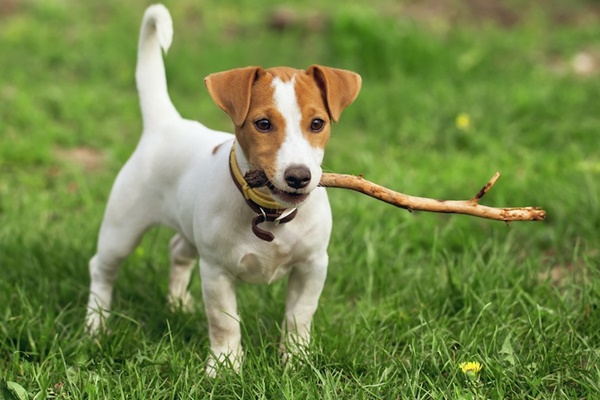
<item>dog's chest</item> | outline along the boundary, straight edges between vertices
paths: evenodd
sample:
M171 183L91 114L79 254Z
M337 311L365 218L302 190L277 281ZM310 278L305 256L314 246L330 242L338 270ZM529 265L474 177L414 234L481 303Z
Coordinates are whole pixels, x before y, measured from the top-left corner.
M301 261L295 252L292 252L288 246L275 246L267 250L257 251L246 251L242 253L237 266L236 276L244 282L256 284L271 283L283 277L288 274L293 266Z

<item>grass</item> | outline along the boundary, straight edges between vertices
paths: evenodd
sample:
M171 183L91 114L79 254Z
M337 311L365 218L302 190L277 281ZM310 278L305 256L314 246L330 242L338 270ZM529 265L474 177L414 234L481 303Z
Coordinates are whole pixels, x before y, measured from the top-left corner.
M281 31L269 28L270 14L278 7L275 1L185 1L168 3L175 21L175 41L166 60L172 98L183 115L227 131L231 124L207 96L201 79L211 72L247 65L306 67L318 63L355 70L363 76L363 92L334 129L324 169L365 175L368 179L410 194L457 199L470 197L499 169L504 175L482 202L491 205L541 205L549 212L547 222L505 224L462 216L406 213L352 192L330 190L334 218L329 277L315 319L311 356L302 368L287 371L278 362L277 345L284 302L285 281L269 286L239 286L239 300L246 357L241 376L225 375L213 381L203 374L208 345L206 320L202 311L189 315L170 312L165 304L169 231L153 229L125 264L115 291L112 334L91 341L82 331L88 287L87 262L94 251L96 234L112 180L137 143L141 126L133 77L139 21L147 2L26 1L0 3L0 366L0 398L62 399L131 398L523 398L596 398L600 392L600 212L600 120L597 108L600 19L595 2L575 1L567 7L551 1L542 10L523 2L499 2L495 13L476 8L477 2L443 2L424 13L418 2L359 3L339 9L333 1L308 1L292 8L296 21ZM572 61L580 51L595 56L596 71L584 76L573 72ZM484 367L474 378L462 373L459 363L478 360ZM469 127L456 126L460 114L468 116ZM200 298L199 278L191 283L196 298ZM513 16L508 27L504 15Z

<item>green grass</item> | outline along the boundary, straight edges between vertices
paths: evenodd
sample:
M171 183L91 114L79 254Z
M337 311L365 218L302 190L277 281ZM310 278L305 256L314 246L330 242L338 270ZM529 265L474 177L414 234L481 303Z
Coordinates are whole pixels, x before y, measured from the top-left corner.
M365 175L368 179L409 194L452 199L470 198L499 169L504 175L482 202L496 206L541 205L549 212L544 223L503 223L467 217L401 211L361 195L340 190L330 190L334 219L329 275L315 320L310 359L298 370L285 370L278 361L277 346L284 303L285 281L269 286L240 285L239 300L246 356L242 374L209 379L203 374L208 345L206 318L201 311L189 315L170 312L166 304L168 230L155 228L126 262L116 288L110 335L91 340L82 332L88 286L87 261L94 251L96 234L112 180L138 141L141 124L133 74L139 25L146 1L29 1L0 3L0 398L62 399L163 398L519 398L526 399L597 398L600 394L600 124L598 113L599 74L576 75L570 65L577 52L589 52L600 63L600 16L592 11L596 2L548 2L542 10L518 1L500 3L519 21L505 27L489 13L479 14L457 1L416 13L413 1L403 5L393 1L338 7L336 1L309 1L293 7L298 21L280 32L268 27L276 1L181 1L168 3L175 21L175 40L166 60L171 96L182 114L218 129L230 130L230 122L208 97L201 79L209 73L246 65L289 65L303 68L318 63L355 70L363 76L363 92L334 128L324 169ZM460 362L479 361L484 367L474 380L460 371ZM460 129L454 121L461 113L470 116L470 129ZM195 277L191 290L200 298L199 278Z

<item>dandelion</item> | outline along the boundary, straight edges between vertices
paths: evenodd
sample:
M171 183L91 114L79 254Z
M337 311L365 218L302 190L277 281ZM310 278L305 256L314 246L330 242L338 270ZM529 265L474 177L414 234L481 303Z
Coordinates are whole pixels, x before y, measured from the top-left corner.
M481 371L482 367L481 363L480 363L476 361L474 362L464 362L459 365L460 368L462 372L470 376L475 376Z
M464 131L468 130L471 126L471 119L469 115L465 113L461 113L456 117L455 122L457 128Z

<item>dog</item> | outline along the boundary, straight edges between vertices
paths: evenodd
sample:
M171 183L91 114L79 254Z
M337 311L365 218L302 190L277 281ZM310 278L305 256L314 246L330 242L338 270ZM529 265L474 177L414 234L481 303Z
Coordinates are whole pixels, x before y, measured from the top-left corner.
M210 95L216 104L229 115L235 127L235 134L212 130L197 122L182 118L168 96L162 51L166 52L171 44L173 31L171 16L163 4L149 6L144 15L139 39L136 78L143 121L143 133L135 151L118 174L111 191L99 233L96 253L89 262L91 281L86 321L87 331L96 333L104 329L104 321L110 309L113 286L122 261L135 249L145 231L158 224L172 228L176 233L170 242L169 303L190 310L193 301L187 287L195 264L199 257L203 301L209 328L210 350L206 371L213 378L219 366L225 364L239 372L242 359L241 332L236 300L237 282L270 283L288 275L285 314L280 345L283 363L303 352L309 344L312 318L325 282L328 263L327 249L332 227L332 216L325 188L319 186L321 166L332 123L338 121L343 110L355 100L361 88L361 76L350 71L314 65L307 69L247 67L211 74L204 81ZM254 172L265 177L266 186L251 188L245 177Z

